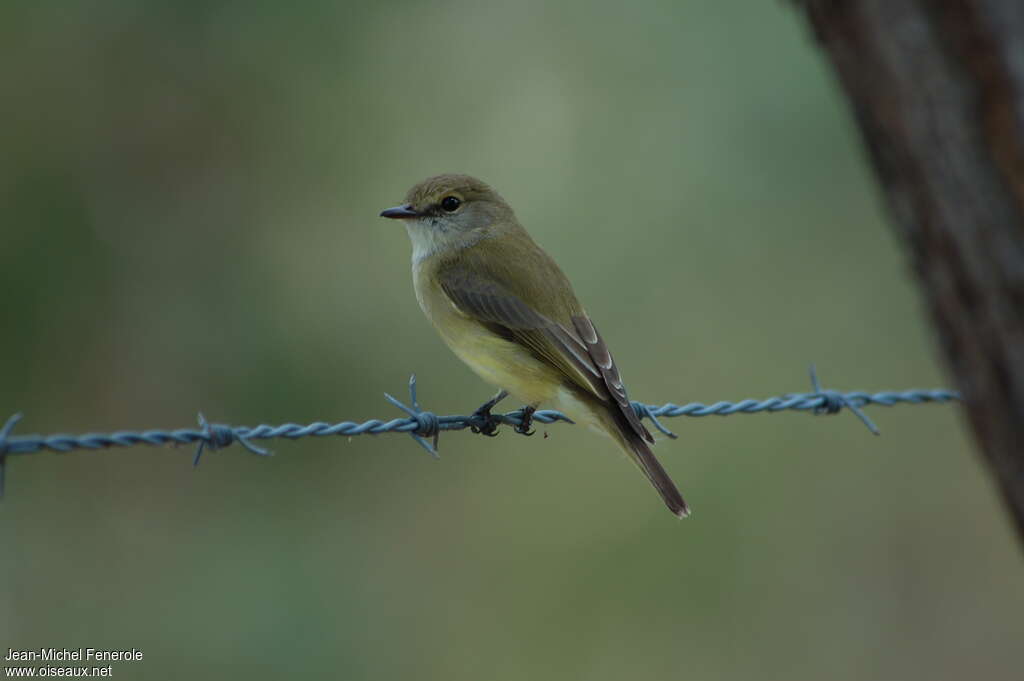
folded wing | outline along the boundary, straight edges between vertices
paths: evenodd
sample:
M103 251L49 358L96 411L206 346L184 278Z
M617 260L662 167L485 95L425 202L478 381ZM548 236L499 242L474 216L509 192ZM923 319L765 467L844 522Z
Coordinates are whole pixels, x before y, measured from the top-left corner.
M477 272L455 266L440 272L441 288L458 310L490 329L495 334L526 347L538 358L559 371L570 383L599 399L615 406L630 430L647 442L654 443L653 437L640 421L628 398L620 374L606 345L589 318L580 309L579 314L564 314L565 319L555 319L536 310L499 282Z

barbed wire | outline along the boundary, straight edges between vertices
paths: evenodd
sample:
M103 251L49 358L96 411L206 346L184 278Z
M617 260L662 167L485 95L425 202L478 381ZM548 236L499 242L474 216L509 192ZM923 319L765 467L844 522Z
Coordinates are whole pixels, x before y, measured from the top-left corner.
M95 450L118 447L178 445L197 445L192 465L197 466L204 451L222 449L237 442L254 455L271 456L271 452L252 441L285 438L372 435L387 433L407 433L432 456L438 458L438 437L441 432L469 429L491 434L498 425L510 425L523 434L531 421L546 424L574 421L557 410L538 410L527 416L525 407L502 414L492 414L481 408L471 414L441 416L422 409L418 403L416 378L414 374L409 381L410 405L385 393L385 399L407 413L407 417L388 420L371 419L363 422L342 421L337 423L315 422L304 425L292 423L278 425L236 426L208 422L200 412L197 429L122 431L102 433L35 435L13 435L13 429L22 418L21 414L12 415L0 430L0 498L3 494L6 457L48 451L63 453L79 450ZM879 430L862 410L867 405L890 406L904 404L943 403L962 399L958 392L945 389L892 391L869 393L860 391L842 392L822 388L813 364L810 369L812 392L790 393L761 400L743 399L735 402L721 401L708 405L701 403L651 405L636 401L631 404L639 417L649 419L656 429L672 439L678 437L659 420L664 417L697 417L789 411L809 411L814 414L836 414L846 408L854 413L873 434L880 435Z

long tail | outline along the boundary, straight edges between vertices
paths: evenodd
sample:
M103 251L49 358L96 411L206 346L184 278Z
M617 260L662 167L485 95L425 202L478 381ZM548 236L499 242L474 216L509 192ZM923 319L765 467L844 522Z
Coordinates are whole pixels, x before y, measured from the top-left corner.
M680 492L668 474L653 453L648 443L627 424L621 422L613 416L606 425L608 431L645 475L660 495L668 509L679 518L687 517L690 511Z

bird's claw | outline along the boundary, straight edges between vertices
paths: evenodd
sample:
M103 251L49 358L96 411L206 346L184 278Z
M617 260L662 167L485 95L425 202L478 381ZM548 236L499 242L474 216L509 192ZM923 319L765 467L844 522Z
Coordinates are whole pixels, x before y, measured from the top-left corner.
M534 413L537 409L532 406L525 406L522 411L522 420L520 424L515 426L514 429L516 433L527 436L532 436L536 431L531 428Z
M498 429L499 422L497 422L491 414L475 414L475 416L480 416L486 420L483 426L478 427L474 425L470 426L472 432L476 434L481 434L490 437L495 437L499 434Z
M471 432L484 435L490 437L494 437L498 435L498 427L501 421L491 413L491 409L508 394L503 391L493 398L479 407L472 415L474 421L482 425L470 424Z

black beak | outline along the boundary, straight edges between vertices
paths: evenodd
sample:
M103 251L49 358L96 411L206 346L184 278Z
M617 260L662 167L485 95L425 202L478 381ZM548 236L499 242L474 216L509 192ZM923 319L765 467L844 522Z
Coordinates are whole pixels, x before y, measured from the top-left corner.
M418 217L420 215L408 204L389 208L381 212L379 216L394 219L405 219Z

